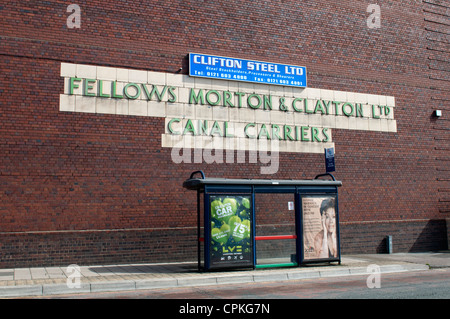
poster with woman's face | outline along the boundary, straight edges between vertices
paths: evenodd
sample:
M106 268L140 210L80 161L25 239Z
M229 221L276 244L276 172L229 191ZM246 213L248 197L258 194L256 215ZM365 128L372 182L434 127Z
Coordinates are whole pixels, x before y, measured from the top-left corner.
M338 257L338 245L336 211L336 196L302 196L302 203L303 235L303 260L329 259Z

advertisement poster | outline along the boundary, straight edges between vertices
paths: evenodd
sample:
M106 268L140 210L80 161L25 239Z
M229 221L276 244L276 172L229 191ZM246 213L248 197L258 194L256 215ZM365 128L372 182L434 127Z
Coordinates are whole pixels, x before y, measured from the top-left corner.
M336 196L327 196L302 196L302 203L303 231L303 260L335 259L339 257L339 246L337 233Z
M210 195L210 202L211 239L210 246L210 264L215 267L225 266L224 267L237 265L242 266L253 266L252 227L252 221L251 196L229 196L225 195L217 196Z

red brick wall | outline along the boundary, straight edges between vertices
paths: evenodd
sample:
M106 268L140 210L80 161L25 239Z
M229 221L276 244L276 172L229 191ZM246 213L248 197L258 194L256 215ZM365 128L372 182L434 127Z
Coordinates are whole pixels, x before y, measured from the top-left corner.
M164 131L164 119L157 118L59 112L59 96L65 86L59 73L61 62L80 63L175 73L181 66L187 67L186 54L196 52L307 66L309 87L396 96L397 133L333 130L333 140L336 146L337 179L343 182L339 195L342 242L342 252L380 252L379 246L385 235L394 235L394 242L404 242L399 250L447 249L445 223L439 222L449 217L449 182L448 61L442 48L442 14L449 5L439 1L379 1L382 17L380 29L369 29L366 24L368 1L310 1L292 4L286 1L255 2L209 1L167 1L136 2L77 1L81 11L81 29L70 29L66 27L67 1L6 3L0 5L0 217L0 267L74 263L151 262L195 259L196 193L182 188L182 182L195 170L202 169L208 177L259 178L260 164L172 164L169 149L161 148L161 135ZM281 153L279 172L267 178L289 179L310 179L324 170L323 155L313 154ZM431 114L436 107L443 110L443 117L437 120ZM427 240L418 240L422 231L433 235Z
M388 253L386 236L392 236L392 245L394 253L403 252L414 252L440 250L446 247L447 235L445 234L446 230L446 225L445 220L412 220L400 221L383 221L379 222L375 221L363 223L341 223L341 241L345 244L341 244L342 249L341 254L356 253Z

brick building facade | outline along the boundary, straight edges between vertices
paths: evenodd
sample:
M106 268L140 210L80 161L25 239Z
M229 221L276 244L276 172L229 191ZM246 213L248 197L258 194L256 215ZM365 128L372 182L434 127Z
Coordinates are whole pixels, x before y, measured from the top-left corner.
M208 177L289 179L310 179L324 171L323 147L331 143L335 147L337 168L334 176L344 184L339 190L341 253L385 253L385 236L392 235L396 252L448 249L446 219L450 218L450 187L448 162L450 158L448 26L450 2L442 0L403 1L377 1L379 12L367 10L372 1L209 1L167 1L78 1L74 10L67 1L34 1L0 4L0 188L0 267L97 263L183 261L196 259L196 194L181 187L192 171L202 169ZM290 126L279 138L279 163L275 172L261 175L261 160L251 161L248 150L244 162L175 161L173 148L178 141L172 133L185 130L189 119L218 121L220 127L233 118L237 126L252 123L260 130L263 123ZM188 54L192 52L245 59L306 66L308 86L305 90L273 85L250 85L233 81L200 80L187 76ZM292 102L296 95L312 101L348 101L352 106L331 117L327 110L296 113L292 108L281 114L277 104L270 110L245 113L246 105L238 110L236 96L232 106L216 105L219 95L214 92L202 103L191 99L191 89L218 92L244 92L248 103L258 103L258 94ZM293 216L265 220L268 229L292 229ZM203 140L199 138L189 141L184 135L183 145L193 152ZM236 145L243 145L252 138L234 133ZM277 208L268 206L267 214L275 217ZM306 127L304 139L293 135ZM436 110L442 110L442 116L436 117ZM362 106L358 115L357 102Z

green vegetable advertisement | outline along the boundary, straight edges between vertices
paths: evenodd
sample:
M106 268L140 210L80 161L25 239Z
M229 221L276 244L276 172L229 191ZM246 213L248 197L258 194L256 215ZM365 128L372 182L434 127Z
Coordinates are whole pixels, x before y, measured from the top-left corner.
M222 195L220 196L210 196L210 214L211 228L210 259L211 265L221 266L225 266L229 264L253 264L252 230L251 221L252 221L251 196L233 196Z

